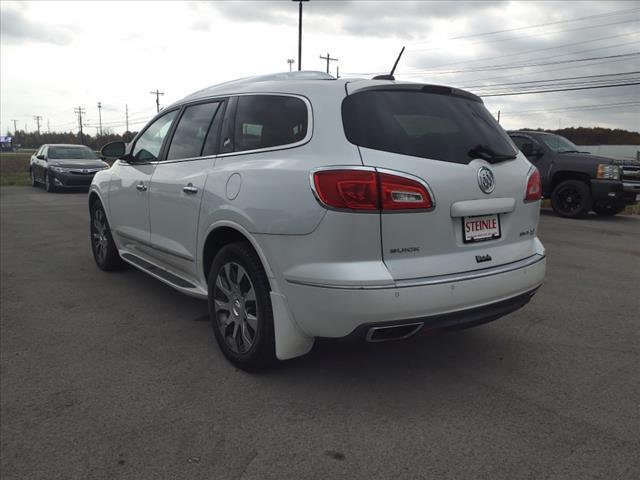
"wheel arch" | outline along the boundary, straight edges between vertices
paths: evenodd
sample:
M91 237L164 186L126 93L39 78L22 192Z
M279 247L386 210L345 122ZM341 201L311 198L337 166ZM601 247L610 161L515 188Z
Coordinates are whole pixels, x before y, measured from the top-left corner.
M224 246L237 241L245 241L250 244L258 256L260 260L271 285L272 290L274 290L274 275L269 263L262 249L250 232L240 225L230 221L219 221L209 227L206 234L203 238L200 263L204 279L208 282L209 270L212 262L216 255Z
M583 181L591 189L591 177L587 173L575 171L565 170L563 171L559 171L554 173L552 179L550 189L550 193L552 193L558 184L566 180L576 180Z

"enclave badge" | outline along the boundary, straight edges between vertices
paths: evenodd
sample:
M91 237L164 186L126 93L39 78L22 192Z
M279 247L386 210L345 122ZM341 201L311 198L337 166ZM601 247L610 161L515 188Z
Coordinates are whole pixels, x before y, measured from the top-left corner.
M483 166L479 169L478 174L478 183L481 190L486 194L492 193L495 187L495 181L494 176L492 172L489 168Z

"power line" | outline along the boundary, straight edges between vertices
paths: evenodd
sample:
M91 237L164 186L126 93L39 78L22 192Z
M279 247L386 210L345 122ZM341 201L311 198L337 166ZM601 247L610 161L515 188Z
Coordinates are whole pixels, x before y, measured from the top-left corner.
M489 97L506 96L510 96L531 94L548 93L555 92L572 91L593 89L608 88L620 87L636 85L640 85L640 81L636 82L613 84L593 86L575 87L560 89L553 89L532 91L514 92L483 94L479 96L483 98Z
M599 28L609 26L614 26L629 23L633 23L637 22L637 19L626 19L626 20L594 25L589 25L575 28L565 29L534 33L526 35L520 35L503 38L499 38L491 40L481 40L473 42L469 42L465 43L465 46L477 45L480 44L485 45L493 43L500 43L504 42L524 39L543 35L548 36L546 35L562 34L575 31ZM430 48L412 49L411 52L420 52L441 50L443 47L432 47ZM447 41L451 41L453 39L447 39Z
M329 53L327 53L326 57L320 55L319 58L322 59L326 60L326 73L329 74L329 69L330 61L338 61L338 59L336 58L332 58Z
M447 66L458 65L468 63L472 63L505 58L506 57L521 56L544 51L555 50L567 47L617 38L631 36L639 35L640 32L633 32L629 33L626 33L597 38L589 40L565 44L542 48L526 50L508 54L503 54L495 56L449 63L436 65L431 68L435 69ZM554 58L563 56L610 48L638 43L636 41L578 51L564 53L552 56L553 57L546 56L544 59ZM529 59L532 60L540 60L538 59Z
M600 109L617 108L627 106L640 106L640 101L634 101L630 102L625 102L602 104L583 105L564 107L549 109L545 109L523 110L511 112L503 112L506 113L513 114L536 113L554 112L567 111L572 111L593 110Z
M81 144L84 144L84 138L83 129L82 116L85 112L85 110L83 107L79 106L80 107L74 108L74 112L78 115L78 120L79 130L80 140Z
M452 37L445 40L455 40L500 34L515 31L519 31L523 30L567 23L571 23L596 18L603 18L625 14L640 11L640 8L632 8L634 9L629 9L610 12L605 14L599 14L551 22L546 22L542 24L527 25L525 26L479 33ZM409 45L415 45L425 43L432 43L431 39L430 40L422 41L410 43Z
M505 64L489 65L456 70L440 71L427 70L415 71L410 72L411 74L418 73L427 73L431 75L439 75L457 73L476 72L487 71L504 70L551 65L584 62L603 59L624 58L636 56L640 55L640 51L631 53L583 58L559 60L548 62L532 63L510 64Z
M164 95L164 92L160 92L157 88L156 91L149 92L152 94L156 96L156 106L157 112L155 113L159 113L160 108L159 97L160 95Z
M102 135L102 127L101 112L102 106L101 102L98 102L97 104L99 116L99 133L101 137Z
M39 115L34 115L33 117L36 122L37 126L37 132L39 136L40 134L40 121L41 121L43 117Z
M550 79L541 80L537 80L522 82L513 82L496 84L482 85L475 85L460 87L464 89L479 88L502 86L515 85L525 84L544 83L553 81L574 80L603 77L632 75L633 74L639 74L640 71L632 71L630 72L625 72L606 74L585 76L569 77Z

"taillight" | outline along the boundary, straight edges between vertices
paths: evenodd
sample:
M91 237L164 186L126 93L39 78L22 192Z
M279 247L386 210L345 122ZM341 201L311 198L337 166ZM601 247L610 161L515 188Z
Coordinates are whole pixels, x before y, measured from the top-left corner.
M432 198L424 184L418 181L407 177L386 172L378 172L372 169L334 169L317 171L313 175L313 186L319 200L328 207L339 209L372 211L379 210L428 210L433 208L434 204Z
M541 185L541 178L538 169L534 167L528 178L527 183L524 201L527 202L531 202L540 200L542 196Z
M400 176L387 173L379 173L380 188L382 200L382 210L428 209L433 208L433 202L429 193L423 184L415 180Z

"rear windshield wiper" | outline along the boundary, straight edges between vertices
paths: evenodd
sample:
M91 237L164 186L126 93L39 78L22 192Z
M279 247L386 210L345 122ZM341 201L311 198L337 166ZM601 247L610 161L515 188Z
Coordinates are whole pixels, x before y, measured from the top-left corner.
M469 150L467 154L473 158L481 158L488 161L499 161L515 159L517 154L508 154L495 152L494 150L489 147L484 145L478 144Z

